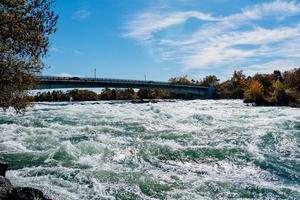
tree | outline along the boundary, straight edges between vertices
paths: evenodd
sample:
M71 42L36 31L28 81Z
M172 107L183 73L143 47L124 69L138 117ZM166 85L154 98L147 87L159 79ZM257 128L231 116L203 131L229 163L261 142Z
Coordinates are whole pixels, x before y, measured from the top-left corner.
M128 100L135 99L136 99L135 91L131 88L127 88L126 90L125 88L124 95L124 99Z
M41 58L45 56L49 47L49 36L56 31L55 27L58 17L50 10L53 3L51 0L1 0L0 5L0 107L5 109L11 106L18 112L23 111L29 104L28 92L37 82L35 75L41 71L43 67L41 60Z
M208 75L210 76L206 76L203 80L203 81L200 82L200 85L212 87L217 87L219 84L219 79L214 75Z
M300 91L300 68L296 69L298 68L288 71L284 72L283 75L284 82L291 88L293 88L297 90L298 91Z
M287 105L289 102L291 98L286 92L286 89L283 83L279 80L277 80L273 85L274 90L272 94L272 101L278 105Z
M183 75L179 77L174 77L169 79L169 82L173 84L174 84L190 85L191 83L191 82L187 77L187 75Z
M276 80L273 74L260 74L258 73L254 75L252 79L259 81L261 83L264 90L264 95L268 95L272 92L273 88L272 88L273 86L273 82L277 81Z
M140 99L149 99L150 97L150 90L148 89L141 88L143 89L139 89L139 92L138 90L137 94Z
M249 85L246 91L245 90L244 98L244 102L248 103L252 102L256 102L254 103L259 104L263 102L264 98L263 87L261 83L257 80L252 80Z
M232 98L237 99L241 99L243 98L246 85L246 77L243 73L242 71L234 71L233 78L232 76L231 80Z
M112 89L111 92L111 100L116 100L117 98L117 94L116 89Z
M244 92L247 85L247 81L246 77L243 73L242 71L234 71L234 73L231 79L224 82L220 84L220 98L231 99L243 99L244 95Z
M104 88L106 89L103 89L100 95L99 95L101 100L111 100L112 94L112 90L108 88Z

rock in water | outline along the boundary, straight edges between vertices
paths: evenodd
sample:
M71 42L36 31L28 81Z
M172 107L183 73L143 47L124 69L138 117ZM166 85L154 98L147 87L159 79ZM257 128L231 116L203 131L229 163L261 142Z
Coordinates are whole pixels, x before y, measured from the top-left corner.
M11 200L51 200L50 198L43 194L40 190L32 188L26 187L18 187L13 189L11 196Z
M7 163L0 161L0 176L6 177L5 176L5 174L8 168L8 163Z
M48 196L44 195L40 190L32 188L26 187L13 187L13 186L9 180L10 179L5 178L5 174L8 168L8 164L0 161L0 200L51 200Z
M10 181L6 178L5 179L5 174L8 168L8 164L0 161L0 200L10 200L10 196L14 188Z
M13 189L14 189L13 186L9 180L2 176L0 176L0 200L10 200L11 198L10 199Z

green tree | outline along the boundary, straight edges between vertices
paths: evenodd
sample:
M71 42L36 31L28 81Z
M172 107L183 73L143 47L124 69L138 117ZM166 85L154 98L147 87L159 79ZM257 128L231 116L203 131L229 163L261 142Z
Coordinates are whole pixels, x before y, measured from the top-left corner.
M0 3L0 107L5 109L11 106L14 107L17 112L23 111L29 104L28 92L36 83L35 75L40 72L43 67L41 60L42 57L46 55L49 47L49 35L56 31L55 27L58 17L51 11L52 1L50 0L1 0Z
M272 94L272 101L279 105L286 105L288 104L290 100L290 96L286 93L286 89L284 84L279 80L277 80L273 85L274 90Z
M200 85L212 87L217 87L219 84L219 79L214 75L208 75L210 76L206 76L203 80L203 81L200 82Z

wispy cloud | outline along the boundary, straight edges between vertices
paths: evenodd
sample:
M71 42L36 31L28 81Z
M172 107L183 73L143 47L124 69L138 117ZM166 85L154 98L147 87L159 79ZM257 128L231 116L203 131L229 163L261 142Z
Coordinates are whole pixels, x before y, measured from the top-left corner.
M202 12L193 11L190 11L186 12L178 12L163 14L165 13L153 12L149 12L143 13L136 15L134 20L130 21L125 28L129 31L123 35L126 35L124 36L131 37L140 41L143 41L150 40L155 32L169 27L173 25L184 23L187 19L192 18L194 18L205 21L216 21L220 19L218 19L213 17L209 14L202 13Z
M283 71L287 69L291 69L299 67L300 60L298 59L293 61L285 59L279 59L268 62L248 66L246 69L243 69L246 74L254 74L258 72L258 71L262 73L270 73L270 68L274 68L274 67L278 70L279 70Z
M165 71L170 71L172 69L169 67L163 67L162 70Z
M72 51L74 52L73 53L77 55L83 55L85 54L81 51L76 49Z
M61 48L55 47L50 47L49 50L50 52L63 53L63 50L59 49Z
M300 12L300 9L299 4L296 3L296 1L291 1L277 0L270 3L265 3L259 4L253 7L248 7L244 9L243 10L243 15L253 19L260 19L266 16L271 15L276 16L278 20L279 19L283 19L289 16L296 14Z
M196 11L170 12L166 13L165 12L149 11L137 14L126 24L124 36L134 39L144 45L152 51L162 60L174 60L182 64L184 70L188 70L198 68L207 68L234 65L249 65L254 66L259 63L265 64L267 59L269 64L264 66L271 68L271 64L278 63L278 60L285 61L289 59L294 59L292 64L299 63L300 57L300 19L296 20L294 24L283 23L279 23L293 16L299 16L300 12L300 5L297 1L279 0L248 6L244 8L238 13L234 13L227 16L219 16L208 13ZM194 32L176 32L172 31L172 27L178 25L184 25L191 17L201 22ZM160 34L163 31L169 31L168 33ZM277 26L267 26L271 23Z
M242 64L250 59L259 59L267 57L289 57L293 54L299 55L298 51L299 47L292 49L289 46L293 44L293 42L296 38L300 38L300 25L293 27L283 27L275 29L267 29L259 27L249 31L233 31L229 33L224 33L214 38L211 38L210 42L199 46L199 49L193 45L191 46L194 50L191 55L187 55L184 61L187 70L188 69L204 67L214 65L229 64L233 63L238 64ZM174 52L173 56L177 52Z
M83 9L76 11L73 15L73 19L81 19L79 20L85 19L89 17L90 17L91 13L89 10L85 9Z
M84 51L83 53L82 51L77 49L72 49L74 50L67 48L63 48L63 49L56 47L52 47L48 50L51 52L53 52L63 54L70 54L72 53L78 55L84 55Z

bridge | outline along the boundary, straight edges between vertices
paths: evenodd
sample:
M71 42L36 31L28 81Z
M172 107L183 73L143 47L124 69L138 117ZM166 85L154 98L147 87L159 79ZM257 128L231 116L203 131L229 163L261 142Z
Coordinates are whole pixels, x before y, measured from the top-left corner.
M38 76L39 84L34 88L35 90L48 89L55 89L78 88L123 88L146 89L155 89L164 90L176 93L183 94L190 94L194 97L201 98L213 98L216 93L216 89L211 87L207 87L196 85L187 85L175 84L167 82L149 81L133 80L117 79L95 78L71 77L44 76Z

